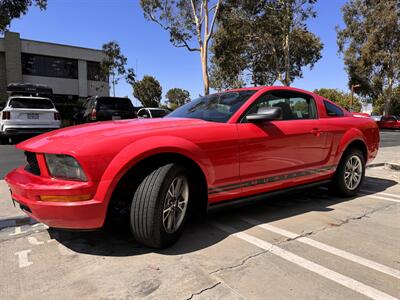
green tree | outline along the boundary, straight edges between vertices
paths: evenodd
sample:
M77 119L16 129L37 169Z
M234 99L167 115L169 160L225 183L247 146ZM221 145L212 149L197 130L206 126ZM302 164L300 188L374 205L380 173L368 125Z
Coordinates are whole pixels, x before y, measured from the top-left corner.
M101 63L101 68L103 73L108 76L112 86L113 90L113 95L115 98L115 86L118 82L126 73L126 69L127 59L122 53L118 42L114 41L110 41L110 42L103 44L102 49L105 55ZM130 78L127 78L128 83L129 82Z
M400 87L398 87L394 89L392 98L390 104L389 115L399 115L400 117ZM382 96L378 97L375 102L374 104L373 113L378 115L382 115L384 112L385 98L382 94ZM384 95L386 94L385 92Z
M8 0L0 0L0 32L4 32L9 26L11 22L14 18L18 18L26 14L29 8L33 3L42 10L45 10L47 7L47 0Z
M136 81L133 85L133 93L134 97L140 101L144 107L159 107L161 99L162 92L162 88L158 80L151 76L145 75L142 80Z
M400 78L400 6L398 0L349 0L342 9L345 26L343 29L337 28L337 41L339 48L339 52L343 54L347 72L349 77L349 86L356 84L361 86L355 91L363 96L368 97L373 100L378 99L384 99L384 114L387 115L390 111L390 104L393 100L393 90L399 86Z
M212 87L219 89L229 87L236 87L248 83L255 85L270 85L279 80L284 85L290 85L295 78L302 78L302 68L307 66L311 68L321 57L321 50L323 46L319 38L308 30L306 22L308 18L312 18L316 16L313 6L317 0L268 0L262 1L228 0L221 5L221 12L218 22L218 27L214 37L212 64Z
M136 78L136 74L134 69L132 68L128 68L126 73L126 77L125 78L127 83L133 86L134 82L135 84Z
M170 35L170 40L173 45L177 47L183 47L192 52L200 52L202 71L204 86L204 93L209 95L209 74L208 61L209 47L214 31L214 26L216 19L219 14L219 8L222 0L208 1L210 0L166 0L162 1L156 0L139 0L144 13L145 17L161 26L164 30L168 31ZM197 39L197 46L194 47L190 45L193 39Z
M172 88L166 93L166 97L168 100L168 107L172 109L175 109L181 106L190 101L190 95L188 91L183 89L177 88Z
M351 98L351 94L349 93L345 93L337 89L327 88L320 88L322 89L317 89L313 92L323 97L336 103L347 110L351 109L350 108ZM353 110L357 112L361 111L361 103L358 97L353 97Z

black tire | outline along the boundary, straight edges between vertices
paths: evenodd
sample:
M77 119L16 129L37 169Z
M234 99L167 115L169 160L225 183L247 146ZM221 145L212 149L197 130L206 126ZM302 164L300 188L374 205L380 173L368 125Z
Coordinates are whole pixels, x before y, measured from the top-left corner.
M334 194L345 197L351 197L357 195L361 187L365 174L365 159L363 153L359 149L355 148L350 148L344 153L341 159L334 176L333 181L331 185L331 189ZM358 157L361 163L361 167L362 169L361 174L361 178L358 184L351 189L348 186L345 181L345 177L346 165L349 161L349 160L355 156Z
M130 213L130 220L131 230L135 239L139 242L149 247L161 249L169 246L176 242L182 234L189 210L190 200L190 196L193 189L186 169L180 165L174 163L170 163L156 168L150 172L144 178L139 184L135 192L132 202ZM163 223L163 214L164 204L168 190L173 181L178 177L182 178L184 176L188 182L189 199L186 208L183 220L178 229L172 233L167 232Z

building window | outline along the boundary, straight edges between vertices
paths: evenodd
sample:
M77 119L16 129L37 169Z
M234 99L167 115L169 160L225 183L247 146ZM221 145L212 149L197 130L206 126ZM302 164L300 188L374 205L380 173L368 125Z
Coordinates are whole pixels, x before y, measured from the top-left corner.
M51 77L67 78L74 79L78 79L78 61L74 59L55 57L33 54L23 53L21 54L22 62L22 74L29 75Z
M87 61L87 80L95 81L99 81L106 82L107 80L107 76L103 73L101 69L101 65L99 62Z

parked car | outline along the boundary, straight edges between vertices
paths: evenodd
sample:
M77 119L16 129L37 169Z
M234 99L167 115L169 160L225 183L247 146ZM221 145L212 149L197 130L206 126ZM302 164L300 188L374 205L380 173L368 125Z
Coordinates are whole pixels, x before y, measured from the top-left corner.
M0 115L1 115L0 122L0 135L1 143L6 143L11 138L15 138L25 136L35 135L59 128L61 124L60 115L49 98L26 96L11 96L8 100L4 109L1 110Z
M379 122L378 121L379 128L384 129L400 129L400 117L395 116L391 115L387 115L389 116L383 116Z
M179 108L164 118L156 119L138 119L121 122L107 122L66 128L20 143L17 147L25 151L28 164L12 171L5 178L10 188L12 197L27 214L51 227L75 229L100 229L105 223L126 218L136 240L147 246L158 248L167 247L176 241L182 233L186 220L193 215L202 215L207 209L256 199L269 194L297 188L308 188L329 183L335 193L346 197L357 195L364 177L366 163L374 159L379 148L379 131L375 122L369 118L357 118L331 101L313 93L289 87L256 87L228 91L201 97Z
M169 115L170 111L166 109L160 108L141 108L138 112L137 114L138 118L160 118L165 117L168 113Z
M129 98L121 97L108 97L94 96L86 99L79 111L75 116L76 123L84 123L100 121L116 120L125 119L129 119L136 118L136 114L133 106Z

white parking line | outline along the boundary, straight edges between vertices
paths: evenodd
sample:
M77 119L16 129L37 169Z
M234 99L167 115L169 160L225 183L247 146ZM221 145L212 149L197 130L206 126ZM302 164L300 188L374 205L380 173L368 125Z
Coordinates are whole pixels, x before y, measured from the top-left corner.
M8 235L11 236L22 234L28 232L26 231L22 231L20 226L19 226L15 228L15 232Z
M362 283L351 278L331 270L299 256L265 241L243 232L238 232L232 227L216 222L210 223L219 229L240 239L270 252L288 261L335 282L350 289L373 299L386 299L395 300L397 298Z
M368 193L381 195L391 197L400 199L400 195L393 194L384 192L379 192L375 191L367 190L362 189L363 194Z
M33 264L33 262L30 262L28 259L28 253L32 252L30 251L32 250L22 250L24 251L20 251L13 254L18 256L18 260L19 268L22 268L27 267Z
M256 220L249 218L241 217L242 220L248 223L262 228L267 230L281 235L292 239L297 238L296 241L300 242L319 249L332 254L346 259L375 270L400 279L400 270L395 269L378 263L370 260L348 252L334 247L314 240L306 237L301 237L297 234L274 226L266 223L261 224Z
M398 200L390 198L377 195L373 195L362 193L359 194L363 197L368 197L376 199L384 200L400 203L400 200Z

